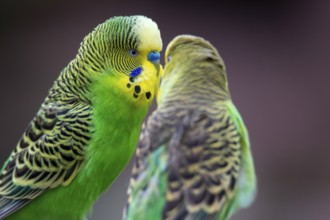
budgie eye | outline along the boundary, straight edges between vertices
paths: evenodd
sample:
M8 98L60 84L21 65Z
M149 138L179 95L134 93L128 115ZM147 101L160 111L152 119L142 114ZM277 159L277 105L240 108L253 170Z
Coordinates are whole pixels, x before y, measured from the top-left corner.
M129 51L130 56L134 57L137 56L138 53L137 50L132 49L130 50Z
M172 56L170 54L167 58L167 62L170 62L172 58Z

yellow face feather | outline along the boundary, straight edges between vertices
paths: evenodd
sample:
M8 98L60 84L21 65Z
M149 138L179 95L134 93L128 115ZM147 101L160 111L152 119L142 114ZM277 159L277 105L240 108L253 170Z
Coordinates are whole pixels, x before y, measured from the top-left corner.
M142 64L143 72L140 76L136 78L130 77L123 75L118 75L117 83L119 90L120 88L120 93L125 94L127 100L135 105L143 105L147 104L149 106L151 105L154 98L158 94L160 78L163 71L161 64L158 68L147 60ZM113 87L113 84L110 80L108 85Z
M133 98L138 100L136 103L145 102L147 98L147 103L150 105L155 96L157 96L161 76L163 72L163 67L158 63L153 63L148 60L148 54L153 51L158 52L162 51L162 41L160 33L156 23L149 19L140 19L134 27L134 32L139 36L140 42L138 49L143 69L140 77L134 80L130 87L134 92Z
M149 51L161 51L162 49L162 41L159 29L158 30L157 24L150 19L143 18L145 19L143 19L138 20L138 21L134 27L133 32L135 32L139 38L140 39L142 39L138 49L144 51L142 50Z

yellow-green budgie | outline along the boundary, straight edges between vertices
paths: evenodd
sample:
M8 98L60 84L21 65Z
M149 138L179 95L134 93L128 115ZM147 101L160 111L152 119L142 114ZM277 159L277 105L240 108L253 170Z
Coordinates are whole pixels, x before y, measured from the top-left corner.
M160 32L156 23L146 16L115 16L98 25L91 33L86 36L81 44L76 56L60 74L38 112L29 125L1 170L0 179L0 219L15 220L80 220L86 218L93 204L98 198L110 185L123 169L133 154L138 141L141 125L157 92L162 68L159 62L162 43Z
M157 99L158 107L148 119L147 124L142 127L138 148L128 191L129 197L124 213L124 219L129 220L226 220L240 208L249 206L253 202L256 192L256 178L247 130L239 113L232 101L228 87L225 65L217 50L207 41L200 37L188 35L179 35L170 42L166 50L166 63Z

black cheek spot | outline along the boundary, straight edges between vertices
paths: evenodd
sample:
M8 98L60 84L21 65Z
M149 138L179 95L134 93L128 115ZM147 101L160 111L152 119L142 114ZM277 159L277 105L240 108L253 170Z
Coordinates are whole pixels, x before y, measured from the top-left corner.
M135 92L133 95L134 98L138 98L138 96Z
M134 81L134 77L130 77L129 80L129 81L133 83Z
M134 87L135 93L139 94L141 91L141 87L138 85L137 85Z
M129 82L127 85L127 88L130 88L131 86L131 84Z
M145 94L147 99L150 99L151 95L151 93L150 92L146 92L146 94Z

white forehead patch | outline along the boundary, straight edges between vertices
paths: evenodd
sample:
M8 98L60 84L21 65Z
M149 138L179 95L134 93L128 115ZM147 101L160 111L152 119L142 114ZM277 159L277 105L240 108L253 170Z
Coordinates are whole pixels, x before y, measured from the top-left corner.
M141 44L138 46L141 48L146 48L150 50L154 50L161 51L162 49L162 41L161 37L160 32L157 25L154 21L147 17L143 16L139 16L139 17L135 26L134 27L133 31L138 35L141 40Z

